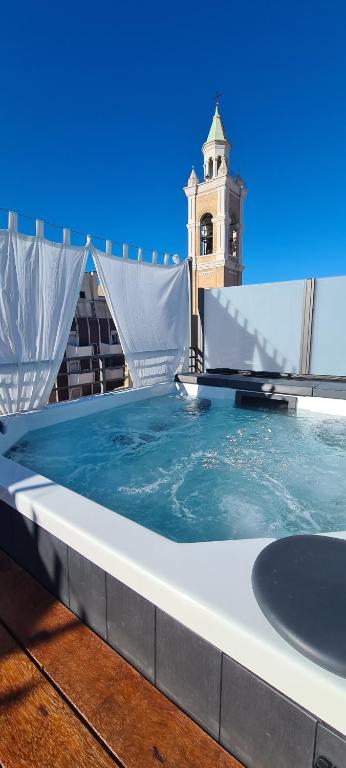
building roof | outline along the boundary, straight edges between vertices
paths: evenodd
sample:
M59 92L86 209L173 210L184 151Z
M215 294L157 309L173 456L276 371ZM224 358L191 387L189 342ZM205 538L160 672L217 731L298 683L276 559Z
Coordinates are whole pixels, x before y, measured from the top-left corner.
M215 112L213 118L206 143L213 141L227 141L227 139L224 128L221 116L219 112L218 104L216 104Z

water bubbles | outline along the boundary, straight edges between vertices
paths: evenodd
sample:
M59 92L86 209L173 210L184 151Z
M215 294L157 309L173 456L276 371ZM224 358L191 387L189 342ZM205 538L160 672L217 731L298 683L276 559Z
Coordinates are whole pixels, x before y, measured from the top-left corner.
M326 420L316 426L315 433L317 438L331 448L338 449L342 451L346 451L346 420L339 421L335 420Z
M218 454L216 451L209 451L205 453L205 454L202 458L202 465L204 469L214 469L214 468L219 466L220 462Z

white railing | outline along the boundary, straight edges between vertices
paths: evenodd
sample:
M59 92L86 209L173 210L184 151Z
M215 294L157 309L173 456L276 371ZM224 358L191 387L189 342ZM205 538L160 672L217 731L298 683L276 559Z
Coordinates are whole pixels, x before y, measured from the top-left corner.
M112 256L126 260L151 263L155 265L166 267L180 264L180 257L176 254L172 255L167 252L163 252L156 250L151 251L145 248L118 242L113 240L88 235L75 230L58 226L40 219L36 219L1 207L0 210L8 214L8 230L11 232L19 232L18 225L18 218L22 216L26 219L35 222L35 237L44 239L45 235L45 225L49 227L54 227L62 231L62 243L66 245L71 245L71 235L74 234L85 237L87 246L94 240L102 240L105 244L105 252L108 256ZM121 254L113 252L113 246L121 247ZM143 258L143 252L148 254L148 258Z

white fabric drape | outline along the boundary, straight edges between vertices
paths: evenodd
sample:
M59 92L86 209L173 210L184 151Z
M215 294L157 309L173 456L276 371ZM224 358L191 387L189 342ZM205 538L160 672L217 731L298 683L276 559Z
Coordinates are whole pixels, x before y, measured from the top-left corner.
M92 252L98 275L117 329L134 387L143 386L173 380L175 373L182 370L187 364L189 343L189 279L187 261L175 267L164 267L112 257L92 248Z
M0 415L41 407L47 403L63 357L76 305L87 256L87 248L56 244L43 239L0 230Z

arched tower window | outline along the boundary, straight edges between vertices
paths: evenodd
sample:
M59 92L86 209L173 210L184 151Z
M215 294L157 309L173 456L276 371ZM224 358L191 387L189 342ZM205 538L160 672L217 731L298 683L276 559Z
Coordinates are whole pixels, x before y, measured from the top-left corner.
M200 255L208 255L213 253L213 230L212 215L209 213L207 213L202 216L200 223Z
M208 165L208 177L211 179L213 176L213 162L212 158L209 158Z
M218 172L222 161L222 160L221 156L218 156L217 159L217 170Z
M239 225L237 215L233 212L231 212L230 221L230 231L229 250L230 256L237 260L238 252L238 245L239 229Z

